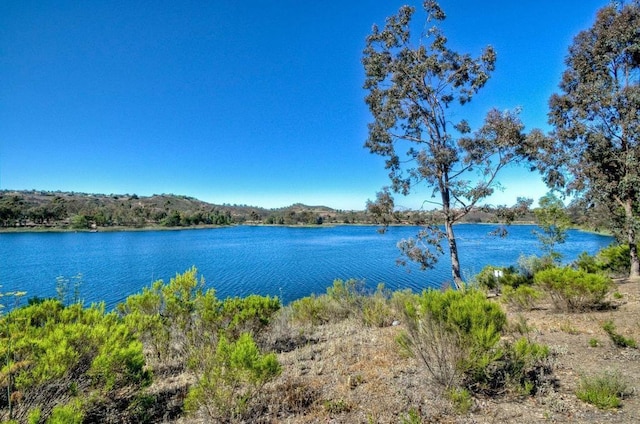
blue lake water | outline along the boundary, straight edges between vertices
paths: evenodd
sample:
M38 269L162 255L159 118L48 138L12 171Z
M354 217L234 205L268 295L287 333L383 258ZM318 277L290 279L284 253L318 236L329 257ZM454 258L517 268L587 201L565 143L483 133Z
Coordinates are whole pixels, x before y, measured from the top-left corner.
M157 279L167 280L195 265L210 287L215 288L219 297L244 296L249 294L276 295L286 302L314 293L324 293L336 278L346 279L353 278L364 279L368 287L374 288L382 281L389 289L408 288L418 291L428 287L439 287L450 280L450 262L445 254L435 269L422 271L416 266L408 268L395 265L400 253L395 244L401 239L411 237L418 231L417 227L391 227L385 235L378 234L375 227L359 226L323 226L308 228L236 226L223 228L194 230L89 233L0 233L0 293L15 290L27 291L27 297L37 296L44 297L55 296L56 277L69 278L82 273L81 297L86 303L104 301L109 309ZM533 226L512 226L506 239L490 236L491 225L468 225L455 226L463 274L469 278L488 264L503 266L515 264L521 255L541 254L538 241L532 233ZM558 247L566 262L572 261L582 252L594 253L612 242L611 237L570 230L566 243Z

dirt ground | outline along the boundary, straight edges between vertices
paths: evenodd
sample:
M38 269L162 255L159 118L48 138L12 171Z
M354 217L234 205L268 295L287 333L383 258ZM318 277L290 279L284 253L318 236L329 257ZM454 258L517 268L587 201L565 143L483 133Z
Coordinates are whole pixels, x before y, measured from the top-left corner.
M496 397L475 397L470 412L460 414L431 381L428 375L415 359L403 356L395 339L403 329L403 324L384 328L369 328L353 320L317 327L311 332L300 335L305 341L292 350L278 354L283 371L279 378L264 388L251 422L272 423L505 423L640 423L640 349L615 347L602 327L603 322L613 320L617 333L640 342L640 282L618 281L617 286L618 297L612 299L613 307L607 310L581 313L558 313L550 307L527 312L507 311L511 323L526 323L530 340L549 346L552 353L552 382L534 396L507 395ZM631 389L631 395L624 399L620 409L603 411L578 399L575 394L581 378L598 374L605 371L618 372ZM179 423L208 422L205 418L180 418ZM408 414L411 409L420 413L421 421L411 421Z

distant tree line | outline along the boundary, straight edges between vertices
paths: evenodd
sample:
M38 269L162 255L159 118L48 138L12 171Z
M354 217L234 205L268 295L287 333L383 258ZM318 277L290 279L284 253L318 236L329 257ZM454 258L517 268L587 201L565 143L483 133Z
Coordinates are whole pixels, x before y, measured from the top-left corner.
M164 194L146 197L134 195L107 195L76 193L32 191L6 191L0 191L0 228L50 228L89 229L127 227L133 228L158 227L181 227L248 224L253 225L336 225L340 224L393 225L422 225L426 222L438 222L443 220L438 211L410 210L395 211L383 220L377 215L365 210L358 211L334 209L328 207L297 204L284 208L270 209L241 205L214 205L190 197ZM597 230L610 228L606 211L576 201L565 208L573 226ZM469 223L502 223L508 220L504 216L505 207L478 207L467 214L462 222ZM518 216L516 221L530 223L536 222L534 210L525 209Z

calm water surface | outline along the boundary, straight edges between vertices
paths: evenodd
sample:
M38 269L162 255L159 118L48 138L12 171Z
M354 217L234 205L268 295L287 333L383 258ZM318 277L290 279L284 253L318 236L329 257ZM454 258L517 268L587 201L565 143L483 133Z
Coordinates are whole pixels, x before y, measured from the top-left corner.
M393 226L385 235L379 235L374 227L348 226L303 228L238 226L225 228L198 230L94 233L18 233L0 234L0 292L16 290L27 291L27 296L55 296L55 283L58 276L69 278L82 273L81 296L85 302L105 301L109 309L157 279L167 280L193 266L204 276L208 287L215 287L219 297L244 296L249 294L278 295L286 302L314 293L324 293L336 278L362 278L373 289L382 281L390 289L409 288L419 291L427 287L439 287L450 279L450 263L446 254L435 269L422 272L415 266L408 268L395 265L399 254L395 244L401 239L413 236L418 228ZM464 276L472 276L488 264L502 266L515 264L520 255L541 254L538 240L531 234L533 226L513 226L505 240L487 235L494 228L487 225L460 225L455 227ZM567 242L558 249L569 263L582 252L594 253L612 242L610 237L570 230Z

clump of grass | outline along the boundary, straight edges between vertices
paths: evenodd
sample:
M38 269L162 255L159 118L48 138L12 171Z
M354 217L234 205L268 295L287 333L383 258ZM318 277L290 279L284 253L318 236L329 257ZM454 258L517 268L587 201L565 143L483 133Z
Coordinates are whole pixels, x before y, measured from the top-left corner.
M583 401L591 404L601 409L613 409L620 408L623 398L631 394L628 384L622 377L619 372L604 372L603 374L587 377L583 377L576 393L577 397Z
M339 399L335 400L325 400L324 405L326 411L331 414L339 414L348 412L352 410L352 405L348 402L343 399Z
M598 347L600 346L600 342L596 339L595 338L591 338L589 341L589 346L593 348Z
M455 411L459 414L464 414L468 413L471 409L473 405L473 399L471 393L467 389L461 388L452 388L446 391L446 396L451 402Z
M616 347L626 348L628 347L632 348L636 348L637 344L635 340L631 338L627 338L617 332L614 323L610 320L603 324L603 329L609 336L611 340Z

